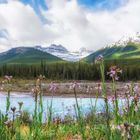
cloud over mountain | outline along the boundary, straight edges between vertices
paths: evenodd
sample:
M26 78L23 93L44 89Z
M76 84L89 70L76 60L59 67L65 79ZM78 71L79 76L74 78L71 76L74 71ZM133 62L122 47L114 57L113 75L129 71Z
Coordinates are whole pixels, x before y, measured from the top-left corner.
M10 0L5 3L3 1L0 5L0 32L4 30L8 35L6 39L0 36L0 45L1 51L8 49L11 47L20 46L27 45L25 46L40 45L47 46L53 43L56 44L61 44L66 47L70 50L76 50L82 47L85 47L89 49L96 50L112 42L116 41L125 35L131 35L136 32L140 31L140 20L139 16L140 12L140 1L136 0L120 0L122 4L118 7L114 9L109 10L105 9L99 9L93 8L79 4L77 0L46 0L47 10L40 7L40 11L42 16L43 16L43 20L37 13L34 8L30 5L17 0Z

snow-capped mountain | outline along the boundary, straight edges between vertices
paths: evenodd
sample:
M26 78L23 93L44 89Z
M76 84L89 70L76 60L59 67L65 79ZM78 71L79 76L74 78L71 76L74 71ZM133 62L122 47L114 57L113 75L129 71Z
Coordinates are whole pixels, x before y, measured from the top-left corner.
M96 57L100 55L100 54L103 55L104 59L112 60L116 59L115 60L119 59L123 60L121 59L140 59L140 34L138 31L136 34L129 36L122 37L120 40L114 43L110 44L105 47L98 50L94 52L85 58L84 57L84 61L86 61L92 63L96 58Z
M85 57L94 52L92 51L90 51L85 48L81 48L79 51L75 52L71 52L66 49L66 48L61 45L57 45L53 44L48 47L46 47L36 46L35 48L42 51L46 52L58 57L62 58L64 60L71 61L75 61L73 62L77 61L81 60L80 59Z
M140 32L137 32L136 34L129 36L124 36L119 40L116 42L109 44L108 47L117 46L122 46L122 47L127 45L128 43L129 42L140 43Z
M44 48L40 46L36 46L37 49L48 52L49 53L68 53L68 50L64 47L61 45L57 45L53 44L48 47Z

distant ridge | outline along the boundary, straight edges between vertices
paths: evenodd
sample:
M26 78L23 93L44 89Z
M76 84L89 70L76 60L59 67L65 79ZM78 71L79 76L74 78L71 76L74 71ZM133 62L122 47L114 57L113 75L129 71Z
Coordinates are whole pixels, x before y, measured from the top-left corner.
M35 46L35 48L44 52L46 52L58 57L64 60L69 61L75 62L78 61L83 58L87 56L93 52L93 51L88 50L85 48L81 48L79 51L75 52L71 52L67 50L64 46L60 45L51 44L51 45L47 47Z
M104 57L104 59L112 60L113 59L140 59L140 32L136 32L136 33L130 36L124 36L119 40L113 43L109 44L105 47L96 51L93 53L82 59L82 61L91 62L93 62L98 55L103 55Z
M124 46L116 46L116 45L103 48L91 54L83 59L81 60L84 61L89 62L93 62L97 56L101 54L102 55L104 56L104 59L110 59L108 60L115 59L140 59L140 43L136 42L138 43L134 42L129 42Z
M1 53L0 54L0 63L3 64L1 63L16 64L31 64L40 63L42 60L46 62L53 62L62 61L62 59L52 55L46 52L43 52L34 48L30 47L16 47L18 48L13 48L5 52Z

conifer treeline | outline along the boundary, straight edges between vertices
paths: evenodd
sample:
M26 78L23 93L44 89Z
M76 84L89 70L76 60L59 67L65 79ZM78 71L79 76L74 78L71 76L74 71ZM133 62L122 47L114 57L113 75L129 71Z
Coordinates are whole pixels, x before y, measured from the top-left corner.
M2 77L5 75L11 75L18 78L35 78L39 75L41 74L46 76L47 79L58 80L99 80L100 78L100 72L98 64L92 64L80 62L71 63L73 62L52 63L47 63L41 62L40 64L36 65L25 65L17 64L11 65L5 64L0 66L0 77ZM135 61L130 63L130 61L128 60L123 61L119 60L119 61L114 60L112 61L106 61L105 64L105 71L106 79L110 79L109 78L106 73L109 71L109 67L112 65L116 65L120 67L123 71L122 76L121 74L120 80L124 81L127 80L140 80L140 64Z

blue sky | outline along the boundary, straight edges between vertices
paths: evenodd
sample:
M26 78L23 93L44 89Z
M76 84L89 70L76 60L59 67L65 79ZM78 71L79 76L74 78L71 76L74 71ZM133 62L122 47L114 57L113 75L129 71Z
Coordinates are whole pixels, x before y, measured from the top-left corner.
M121 6L122 2L123 1L127 1L125 0L77 0L77 1L79 5L90 9L97 10L114 10L119 7ZM45 0L19 0L25 4L28 4L33 7L33 8L38 15L43 19L42 14L41 16L40 8L44 9L42 10L47 10L47 4Z
M44 10L47 9L46 3L45 0L19 0L25 4L29 4L38 12L39 12L39 8L43 8Z
M86 8L100 11L105 10L109 10L107 11L114 10L119 7L121 6L122 2L122 1L126 1L128 0L77 0L77 1L80 7L81 6L86 7ZM42 21L45 21L45 19L41 13L40 9L41 11L41 9L46 10L47 10L47 5L46 0L18 0L21 2L26 5L30 5L34 10L38 16L39 16ZM0 3L3 3L9 1L7 0L0 0ZM71 1L69 0L68 0L66 1Z
M29 4L35 11L41 19L42 21L46 21L45 20L41 13L40 9L47 10L47 6L45 0L19 0L25 4Z
M120 0L78 0L79 4L81 4L87 7L95 9L102 10L106 9L111 10L115 9L120 6Z
M100 8L100 10L106 9L110 10L108 9L113 9L114 7L114 9L120 6L122 0L77 0L77 2L81 5L88 7L86 8L91 8L96 9ZM48 9L47 8L45 0L21 0L23 3L28 4L29 4L37 11L39 10L39 6L40 7L44 9Z
M100 10L105 9L112 9L118 7L120 4L120 0L77 0L77 2L81 5L86 6L88 8L93 8L95 9L100 7ZM32 5L33 9L34 8L37 12L39 8L39 6L43 8L43 9L47 9L46 3L45 0L21 0L23 3Z

